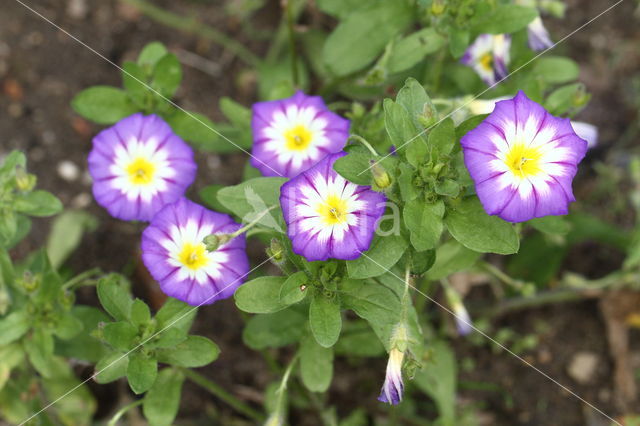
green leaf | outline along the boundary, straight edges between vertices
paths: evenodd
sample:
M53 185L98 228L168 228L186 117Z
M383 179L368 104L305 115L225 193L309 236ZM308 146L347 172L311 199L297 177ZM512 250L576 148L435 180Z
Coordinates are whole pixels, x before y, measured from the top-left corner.
M163 331L158 330L158 331L151 340L144 344L147 349L166 348L172 348L181 343L185 341L188 337L186 333L180 330L173 328L168 328Z
M116 349L127 350L133 346L135 342L134 341L138 335L138 331L134 326L127 322L122 321L122 322L109 323L104 326L103 330L104 340Z
M127 369L127 380L132 391L136 394L144 393L152 387L156 379L158 372L157 365L157 361L142 354L138 350L129 355L129 361Z
M24 339L24 349L33 367L44 377L51 377L54 373L52 369L52 361L54 346L53 338L51 334L41 329L35 329L32 334Z
M474 32L478 33L501 34L507 34L515 32L525 28L530 22L538 16L537 9L513 4L503 4L497 6L492 12L478 15L471 19L470 25Z
M430 121L434 118L437 111L432 103L423 86L418 81L413 78L407 78L405 84L400 90L396 98L397 103L405 108L416 129L421 129Z
M571 227L569 223L561 216L547 216L545 217L532 219L527 223L539 231L552 235L566 235L570 231Z
M10 248L17 238L16 238L18 230L18 222L17 220L20 215L16 215L12 210L4 210L0 216L0 247Z
M238 147L233 145L232 143L222 138L216 128L216 125L207 117L203 114L175 109L171 114L164 117L175 133L186 141L190 143L196 148L203 151L224 153L237 151Z
M255 219L267 209L275 205L280 206L280 187L286 182L287 178L271 177L262 177L249 180L238 185L227 187L218 191L218 201L230 210L244 222L248 223ZM258 223L263 226L280 232L284 232L282 214L279 209L274 209L270 213L263 216Z
M251 121L252 113L250 109L227 97L222 97L219 102L219 106L221 111L230 122L235 126L249 128L251 125Z
M173 298L169 298L160 309L155 316L157 323L157 331L168 329L169 328L178 330L186 335L191 326L199 309Z
M432 249L418 252L414 249L411 249L409 255L408 260L411 273L417 275L421 275L428 271L434 264L436 259L436 251Z
M431 204L425 202L421 200L413 200L405 204L403 214L405 224L409 230L411 243L417 251L422 251L434 248L440 238L443 228L443 224L442 220L445 210L444 204L441 200Z
M532 74L551 84L558 84L570 82L578 78L579 74L579 67L574 61L568 58L564 57L545 56L545 57L538 59L533 66Z
M460 192L460 184L456 181L451 179L445 178L436 182L434 190L437 194L454 198L458 196Z
M157 355L158 361L176 366L191 368L200 367L208 364L214 361L219 356L220 350L218 346L212 341L204 336L188 336L186 340L172 348L162 349L157 351Z
M76 317L70 312L63 312L60 316L56 322L55 327L53 331L56 336L64 340L68 340L74 337L83 330L84 326L82 320Z
M138 327L146 325L150 322L151 316L149 308L145 302L139 299L135 299L131 307L131 312L130 316L131 318L131 322Z
M337 159L334 164L333 167L336 172L346 179L358 185L371 185L372 179L371 171L370 170L372 157L370 153L364 149L353 149L345 156Z
M312 336L306 335L301 341L299 352L300 354L300 370L302 381L306 388L313 392L325 392L331 383L333 374L333 349L321 346L316 341Z
M13 206L14 210L31 216L45 217L54 215L62 211L63 206L59 199L49 192L41 190L36 190L31 192L17 196L14 200Z
M83 324L81 331L69 340L62 341L56 341L55 353L66 358L73 358L95 363L99 361L106 353L105 345L97 339L91 336L91 332L97 328L100 322L109 322L108 316L101 310L90 306L76 305L71 309L71 314ZM55 331L59 334L59 329Z
M153 387L146 393L143 403L143 412L145 417L152 426L169 426L173 423L179 409L181 392L184 376L178 371L174 369L168 368L160 371Z
M122 74L123 86L135 102L139 105L143 105L149 89L147 87L147 77L143 68L139 64L129 61L125 61L122 66L123 69Z
M171 53L168 53L161 58L155 65L152 75L152 86L161 94L165 97L170 98L174 95L182 80L182 69L179 61L175 55Z
M588 96L585 92L586 90L584 84L580 83L574 83L559 88L552 92L546 99L543 106L553 115L562 115L568 112L575 104L576 97Z
M413 33L402 39L394 45L393 50L389 59L389 73L397 73L407 70L422 61L426 56L439 50L445 44L445 39L437 33L435 29L428 27Z
M124 280L119 275L113 274L99 280L97 287L97 292L100 302L103 307L114 319L119 321L128 320L130 316L132 301L129 295L129 291L125 286Z
M369 250L363 253L357 260L346 261L348 273L351 278L365 278L374 277L382 274L395 265L402 256L408 246L408 242L400 236L394 235L383 237L375 236Z
M50 378L42 378L42 393L43 399L50 401L58 401L56 404L55 416L59 421L52 424L80 425L87 425L92 423L94 414L96 410L97 405L94 397L90 391L88 386L84 386L76 376L68 364L68 361L57 357L51 358L52 364L51 369L55 372L54 376ZM51 423L40 422L43 424L51 424ZM69 392L71 388L75 391Z
M113 352L100 359L95 367L95 381L98 383L103 384L112 382L126 375L129 360L127 356L119 352Z
M303 300L308 292L307 289L304 290L300 287L308 284L309 279L307 275L304 271L298 271L287 278L280 289L279 297L281 302L287 305L295 304Z
M165 46L161 43L156 41L150 43L145 46L139 55L137 61L138 65L145 67L151 68L155 66L157 62L165 56L168 52Z
M416 188L413 184L414 170L411 166L405 163L400 163L398 167L400 173L398 177L398 184L403 201L409 201L413 200L417 198L419 194Z
M451 118L447 118L430 131L428 139L428 144L431 148L436 150L441 155L448 155L452 150L456 143L456 134L454 124Z
M431 397L436 403L439 415L438 424L447 425L456 423L456 390L457 366L454 353L444 341L435 341L430 344L430 356L429 360L423 369L417 372L414 378L415 385L423 392Z
M353 310L359 317L367 320L385 348L389 345L391 334L394 328L400 319L401 307L399 298L392 290L377 282L348 279L341 282L339 286L341 300L343 307ZM397 281L397 277L392 277L393 281Z
M331 72L338 76L344 76L362 69L374 61L377 56L383 51L388 41L409 25L412 19L412 9L406 0L398 0L391 2L376 2L369 7L358 9L348 15L336 28L327 39L322 52L325 63Z
M410 118L407 110L401 105L387 98L383 103L385 122L386 129L391 141L399 151L409 141L416 142L416 140L412 140L418 133Z
M97 225L97 219L92 215L84 211L77 211L71 210L64 212L53 220L52 227L48 237L46 247L49 258L53 268L57 270L79 245L84 233L95 229Z
M455 240L450 240L437 248L435 262L426 274L427 278L434 281L439 280L457 272L470 268L477 260L481 255L481 253L466 248Z
M455 59L460 58L465 52L469 44L470 39L470 35L469 31L464 29L452 27L449 31L449 48L450 52Z
M304 327L300 325L305 323L307 316L306 309L304 313L297 309L290 308L271 314L262 314L254 316L249 319L243 331L243 340L246 345L252 349L259 350L284 346L298 341L304 332Z
M361 320L351 320L344 324L344 328L338 341L333 348L335 354L350 357L377 357L385 353L384 347L380 342L378 338L367 323Z
M207 207L211 208L215 211L225 213L233 213L221 204L217 198L217 194L221 189L225 188L225 185L213 184L214 185L209 185L199 190L198 194Z
M235 303L240 310L251 313L272 313L283 309L288 306L280 300L280 290L285 281L285 277L277 276L266 276L257 278L247 282L240 286L234 294Z
M316 0L316 4L319 10L333 16L340 18L344 18L350 14L355 10L362 7L362 5L367 3L360 0Z
M322 346L327 348L333 346L339 337L342 325L342 321L339 301L335 298L331 299L320 292L314 295L309 308L309 322L312 333L318 343Z
M512 254L517 252L519 247L519 238L514 226L495 216L488 216L475 196L463 200L452 210L448 210L445 220L445 224L453 237L469 249L480 252L488 252L500 254Z
M12 313L7 316L0 319L0 346L8 344L22 337L29 329L31 325L30 316L25 310L21 310Z
M130 100L126 92L117 88L106 86L95 86L84 90L77 94L73 99L71 103L74 110L80 115L87 119L99 124L113 124L120 120L137 112L137 108Z

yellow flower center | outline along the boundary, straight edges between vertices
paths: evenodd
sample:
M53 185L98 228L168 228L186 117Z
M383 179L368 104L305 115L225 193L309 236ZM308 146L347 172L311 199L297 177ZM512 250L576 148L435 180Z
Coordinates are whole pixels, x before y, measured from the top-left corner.
M153 179L156 169L155 165L146 159L141 157L138 157L127 166L126 171L128 173L131 184L142 185L146 185L151 183Z
M492 71L493 61L493 57L491 53L487 52L481 56L479 60L479 65L480 63L481 67L488 71Z
M325 202L319 205L317 211L323 221L327 225L333 225L342 223L346 221L348 213L347 208L347 201L342 199L336 195L330 195L325 201Z
M505 162L513 174L521 178L525 178L529 176L534 176L541 172L540 161L542 154L539 149L526 146L524 143L517 143L509 151L506 156Z
M194 270L196 270L206 266L209 262L205 245L203 243L193 244L187 242L183 245L182 249L178 255L178 261L188 268Z
M308 128L303 125L299 124L286 131L284 134L286 142L287 149L297 151L302 151L309 147L313 137L312 132Z

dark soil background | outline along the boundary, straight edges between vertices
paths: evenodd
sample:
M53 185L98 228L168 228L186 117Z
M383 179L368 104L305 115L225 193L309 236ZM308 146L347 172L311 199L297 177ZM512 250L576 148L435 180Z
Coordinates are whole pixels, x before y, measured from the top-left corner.
M77 272L96 266L105 270L130 273L136 294L158 304L157 299L135 261L139 227L112 219L93 201L86 163L92 136L100 129L78 117L69 106L72 98L80 89L99 84L120 86L120 74L117 69L13 0L4 0L0 13L0 157L15 148L28 153L29 170L39 176L39 186L56 194L68 208L86 209L100 219L99 229L87 235L68 265ZM576 193L597 201L593 214L626 226L633 219L625 209L609 209L618 193L597 193L599 175L593 170L596 163L606 161L612 174L624 169L638 142L637 110L640 103L640 28L634 0L628 0L568 39L560 48L581 65L581 78L594 98L578 118L599 126L601 144L590 153L576 185ZM202 61L184 68L184 80L176 99L180 105L218 120L222 118L217 106L219 98L226 95L248 106L255 98L255 82L245 66L218 45L155 23L133 9L114 0L24 0L30 6L117 64L134 59L144 44L157 39L182 56L196 54ZM537 348L521 356L610 415L624 414L615 400L614 361L609 354L605 322L597 300L526 310L501 317L497 326L508 326L520 334L540 332ZM462 373L461 402L477 409L479 425L608 425L605 418L511 355L457 339L455 346L460 360L472 359L476 368ZM231 300L200 309L193 332L211 337L223 350L219 360L201 371L235 395L252 404L261 405L265 386L277 378L259 354L244 348L240 338L243 320ZM337 406L343 416L360 406L380 411L376 398L384 369L384 359L373 364L338 363L328 402ZM225 8L234 0L154 2L183 15L191 15L241 41L261 56L268 45L246 38L241 23L225 15ZM210 424L212 416L222 424L249 424L233 413L228 406L186 383L178 424ZM593 243L574 248L565 266L573 271L601 276L619 266L623 255ZM239 181L245 159L242 155L199 155L198 189L207 183L232 184ZM570 0L565 20L545 20L556 41L613 4L604 0ZM107 416L128 394L124 385L95 386L100 406L98 416ZM280 11L274 0L250 22L256 30L271 31L277 26ZM46 238L49 221L38 219L28 240L12 253L18 258L41 244ZM569 370L577 355L586 353L597 361L586 380L578 382ZM291 424L320 424L320 420L312 413L294 415ZM640 369L640 348L637 331L632 337L632 363ZM96 302L92 288L79 295L84 303ZM480 389L472 384L481 382L493 384ZM79 372L88 377L90 367ZM199 200L194 189L190 198Z

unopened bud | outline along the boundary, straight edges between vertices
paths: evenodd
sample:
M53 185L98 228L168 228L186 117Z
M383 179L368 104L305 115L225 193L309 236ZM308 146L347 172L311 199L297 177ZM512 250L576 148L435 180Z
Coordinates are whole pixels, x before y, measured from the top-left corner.
M232 236L229 234L220 234L218 235L214 234L210 234L203 239L203 242L208 252L212 252L217 250L218 248L232 239Z
M68 310L72 307L75 302L75 295L72 291L66 290L62 293L62 294L60 298L60 302L63 307Z
M268 255L275 264L281 264L284 260L284 250L281 243L276 237L271 240L270 246L267 250Z
M391 178L384 168L380 163L375 162L371 159L372 163L371 168L374 182L377 187L384 190L390 186L392 182Z
M423 127L428 128L437 122L438 114L437 110L434 105L430 102L426 102L423 107L422 114L418 116L418 120Z
M15 171L15 175L16 185L17 189L23 192L27 192L32 190L35 187L37 179L35 175L27 173L23 167L17 166Z
M27 292L33 292L37 290L39 286L40 282L40 277L38 274L34 275L29 271L25 271L21 280L20 279L20 283Z
M431 11L432 15L437 16L441 15L445 10L445 5L443 0L433 0L431 8Z

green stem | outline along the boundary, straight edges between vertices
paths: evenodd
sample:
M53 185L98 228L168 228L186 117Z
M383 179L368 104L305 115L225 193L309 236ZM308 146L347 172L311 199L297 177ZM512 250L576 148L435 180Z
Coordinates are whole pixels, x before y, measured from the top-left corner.
M264 415L261 413L255 410L225 390L217 384L198 373L190 369L184 368L179 368L184 375L193 382L226 403L238 412L248 417L257 422L261 422L264 421Z
M349 134L348 140L355 140L359 142L367 148L374 156L378 157L379 155L369 142L367 140L360 136L355 134L351 134L350 136Z
M278 205L274 205L270 207L259 213L257 217L246 225L236 231L230 235L230 239L232 239L240 235L248 230L254 226L267 214L271 211L278 207Z
M513 287L518 290L522 290L525 285L521 282L512 278L493 265L487 262L481 261L478 265L479 267L492 275L504 283Z
M291 65L292 79L294 87L297 88L299 83L298 76L298 61L295 37L294 25L293 8L292 4L295 0L285 0L285 4L287 24L289 39L289 44L291 59Z
M143 399L139 399L127 405L126 405L116 412L112 418L111 418L107 424L107 426L115 426L120 418L128 411L133 408L142 404L143 403Z
M193 33L203 38L214 42L222 46L247 64L253 67L257 67L261 64L261 60L241 43L223 33L192 18L185 17L174 14L154 5L146 0L119 0L125 3L133 6L137 8L143 13L153 20L169 27L190 33Z
M102 270L97 267L86 271L80 274L63 284L62 289L65 290L71 288L77 284L79 284L91 277L102 273Z

